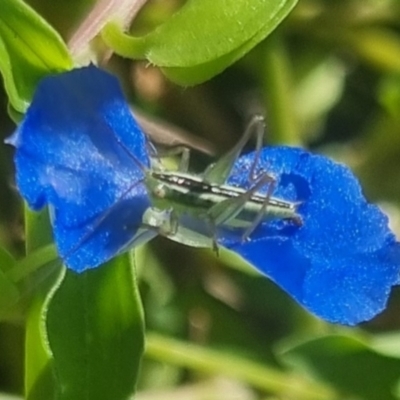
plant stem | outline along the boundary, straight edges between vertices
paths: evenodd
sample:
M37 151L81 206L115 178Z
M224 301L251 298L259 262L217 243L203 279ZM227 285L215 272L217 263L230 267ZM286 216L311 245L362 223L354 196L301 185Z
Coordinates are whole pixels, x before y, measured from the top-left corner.
M148 333L146 339L146 357L178 366L206 373L224 375L238 379L266 392L290 397L294 395L296 399L319 400L338 399L332 389L319 383L311 382L298 375L286 372L245 359L232 355L209 349L193 344L176 340L154 333Z
M40 248L29 254L6 273L7 277L12 281L16 283L21 280L25 278L38 269L43 266L53 261L58 260L58 256L56 248L54 244L50 244Z

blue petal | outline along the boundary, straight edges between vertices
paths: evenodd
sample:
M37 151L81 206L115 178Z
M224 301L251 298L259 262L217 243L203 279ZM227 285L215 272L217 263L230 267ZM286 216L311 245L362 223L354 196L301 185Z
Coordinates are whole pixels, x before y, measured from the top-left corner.
M301 149L277 147L262 149L258 169L274 174L278 181L274 196L293 201L301 201L299 212L303 219L303 225L299 227L290 222L279 220L261 224L253 234L249 242L242 243L227 236L220 238L220 242L235 251L274 281L306 308L320 317L331 322L352 325L369 320L384 309L392 286L399 283L400 271L400 245L388 227L388 219L377 207L366 202L356 179L349 169L322 156L313 155ZM254 159L254 152L240 158L236 163L228 183L245 188L249 187L248 175Z
M8 141L17 148L15 158L18 188L31 207L37 210L48 204L53 214L54 233L60 255L71 269L79 272L99 265L122 251L129 245L141 222L142 214L149 205L147 193L143 184L144 174L140 164L146 168L149 164L144 136L132 116L116 78L92 66L44 78L39 84L31 105L18 129Z

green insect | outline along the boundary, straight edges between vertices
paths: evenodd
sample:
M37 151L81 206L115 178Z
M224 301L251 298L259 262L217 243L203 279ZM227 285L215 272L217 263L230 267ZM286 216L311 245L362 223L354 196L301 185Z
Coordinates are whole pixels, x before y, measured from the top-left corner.
M211 247L217 250L216 232L219 227L243 230L242 239L246 241L260 222L275 219L288 219L299 225L303 222L297 210L300 203L271 197L276 185L276 179L265 172L258 177L253 176L258 161L264 127L263 119L257 115L250 123L245 133L239 142L233 148L214 164L210 165L202 175L187 173L188 153L183 153L181 166L178 171L165 170L160 163L154 162L152 167L145 171L145 178L144 183L151 201L152 207L147 210L143 218L143 226L171 239L187 245L198 247ZM255 158L249 174L249 180L255 184L248 190L230 185L225 183L244 145L253 133L257 134L257 149ZM261 195L260 190L266 187L266 193ZM191 227L191 223L196 226L201 225L200 229Z
M126 191L119 200L120 202L137 184L145 184L151 205L145 212L142 219L142 225L128 244L129 248L142 244L158 234L177 242L190 246L212 248L218 252L217 234L218 228L238 229L242 230L242 240L247 240L256 227L262 222L274 219L287 219L300 226L302 222L297 210L300 203L272 197L277 182L274 177L264 172L257 178L254 173L258 160L264 128L264 121L259 115L252 119L240 141L215 163L210 165L203 174L193 174L188 172L189 150L183 147L181 161L178 170L169 170L162 165L152 144L149 141L149 152L153 154L150 169L143 165L126 149L133 162L142 169L145 178L137 182ZM249 190L225 184L236 160L249 138L254 133L257 138L257 149L255 158L249 174L250 181L255 183ZM74 251L87 240L118 203L113 206L98 219L90 232L76 244L70 253ZM259 193L263 187L268 187L265 194ZM120 142L121 147L126 147Z

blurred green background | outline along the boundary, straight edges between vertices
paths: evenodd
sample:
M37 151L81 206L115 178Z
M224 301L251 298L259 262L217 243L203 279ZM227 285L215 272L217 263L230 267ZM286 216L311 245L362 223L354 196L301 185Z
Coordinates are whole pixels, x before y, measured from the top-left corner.
M204 139L218 156L235 144L251 116L258 112L265 115L267 124L266 143L299 145L327 155L350 166L360 180L367 197L381 206L389 216L393 230L400 236L400 1L394 0L300 0L296 7L277 29L243 58L211 80L193 87L182 87L168 81L159 69L143 61L131 61L114 55L106 66L119 76L130 101L149 113L183 128ZM211 251L191 249L158 237L138 252L140 286L148 334L148 344L140 378L138 400L174 399L223 400L370 399L400 399L400 291L395 288L386 311L371 321L353 329L329 325L308 314L270 281L246 268L226 254L217 259ZM13 183L12 148L0 145L0 244L16 255L22 255L24 239L21 202ZM0 392L22 393L23 381L23 320L0 322ZM68 40L93 4L82 0L29 0L29 4ZM149 1L133 24L133 32L144 32L163 22L183 2L177 1ZM8 116L6 93L0 88L0 133L2 140L13 132L14 124ZM211 156L192 151L192 170L200 171L213 160Z

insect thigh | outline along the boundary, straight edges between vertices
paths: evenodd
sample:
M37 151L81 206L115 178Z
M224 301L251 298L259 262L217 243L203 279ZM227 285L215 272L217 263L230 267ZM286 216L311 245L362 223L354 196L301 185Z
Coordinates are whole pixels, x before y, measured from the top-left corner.
M225 154L215 163L210 165L203 174L204 181L217 184L224 184L231 172L233 165L240 155L241 152L251 136L256 134L257 141L256 154L259 154L262 146L262 141L265 129L264 118L260 115L255 115L251 120L241 138L232 149ZM257 163L259 156L255 156L255 163ZM250 171L252 173L256 167L254 165Z
M235 227L236 223L236 218L242 211L246 211L246 206L249 210L249 204L254 201L254 196L264 185L269 184L267 194L263 198L264 200L261 205L257 204L255 207L259 208L264 215L270 199L275 187L275 178L266 174L264 174L254 186L247 191L243 190L239 191L236 187L220 186L226 189L226 199L213 205L207 213L217 226L223 225ZM260 219L256 216L257 220L256 227L261 220L262 215ZM255 224L252 221L249 228ZM261 195L256 198L260 199Z

